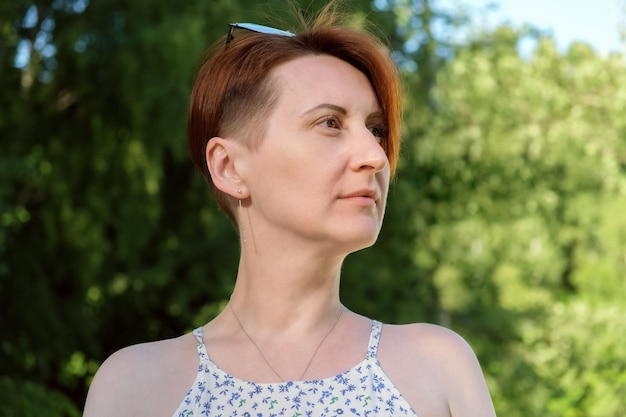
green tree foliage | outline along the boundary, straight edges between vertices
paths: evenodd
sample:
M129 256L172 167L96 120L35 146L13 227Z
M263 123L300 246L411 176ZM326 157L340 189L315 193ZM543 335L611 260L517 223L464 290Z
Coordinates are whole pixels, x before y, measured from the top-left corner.
M418 234L414 249L420 263L430 265L444 323L463 331L473 340L489 374L499 413L510 416L560 416L623 415L626 369L623 354L616 351L626 342L626 333L622 321L626 291L626 214L626 124L622 115L626 104L626 70L623 56L598 57L587 45L575 44L564 54L557 52L553 40L539 37L536 50L525 59L517 51L521 34L505 26L477 44L464 47L439 71L433 95L437 106L425 135L411 145L410 151L415 155L417 171L429 173L428 180L415 195L415 221L422 222L425 232Z
M184 146L186 104L194 68L206 45L225 31L225 25L213 25L214 20L226 22L233 10L228 1L184 3L154 1L134 2L109 2L55 1L37 5L30 2L3 4L2 104L0 169L1 183L0 283L3 300L1 373L13 380L37 381L52 392L66 392L80 408L85 394L86 380L105 356L126 343L176 335L199 318L211 317L214 302L226 295L233 263L220 261L235 257L237 249L233 233L214 208L201 181L193 173ZM2 390L1 397L12 392Z
M385 226L376 248L355 254L346 261L342 286L343 302L359 312L391 322L429 321L452 327L470 340L482 362L501 416L616 416L625 414L626 376L624 301L626 294L626 124L622 115L626 102L626 76L623 56L601 57L581 43L561 54L551 40L505 27L458 46L443 35L467 23L467 12L439 10L439 2L423 0L352 1L354 26L367 16L387 35L403 72L407 100L405 144L397 178L391 188ZM88 384L102 359L127 344L175 336L209 320L223 307L232 287L238 253L236 234L209 197L206 186L188 161L184 137L187 101L195 66L204 49L234 21L289 20L285 2L276 0L261 8L254 1L169 2L164 0L88 2L84 0L18 1L0 3L0 301L0 416L79 416ZM537 49L522 58L517 48L522 36L537 40ZM313 11L326 1L306 2Z

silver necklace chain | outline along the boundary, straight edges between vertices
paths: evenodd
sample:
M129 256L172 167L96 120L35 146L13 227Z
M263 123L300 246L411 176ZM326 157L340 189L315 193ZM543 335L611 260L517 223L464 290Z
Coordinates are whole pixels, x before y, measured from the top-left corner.
M255 347L258 352L263 360L267 365L280 380L282 382L287 382L276 370L267 359L260 348L254 340L245 329L240 320L238 316L232 306L232 303L228 303L229 307L233 314L241 330ZM329 330L320 341L308 362L303 372L298 380L302 381L320 348L324 342L333 330L337 324L344 310L340 306L338 315L333 324Z

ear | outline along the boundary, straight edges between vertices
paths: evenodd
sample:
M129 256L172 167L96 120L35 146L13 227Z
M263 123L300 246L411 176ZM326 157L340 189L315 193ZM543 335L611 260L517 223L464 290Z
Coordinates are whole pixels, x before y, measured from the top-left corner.
M243 145L234 140L220 137L213 137L207 142L205 155L207 166L211 176L212 181L219 190L229 195L238 199L247 196L247 189L238 171L236 162L237 158L241 156Z

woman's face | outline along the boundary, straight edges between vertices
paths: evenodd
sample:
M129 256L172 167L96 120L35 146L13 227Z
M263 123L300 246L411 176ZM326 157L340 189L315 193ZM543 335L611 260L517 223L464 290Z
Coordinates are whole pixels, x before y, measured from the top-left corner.
M258 146L246 156L244 166L246 184L250 193L249 214L255 233L273 233L281 242L291 244L295 241L312 242L322 247L328 246L348 253L369 246L375 242L381 227L389 184L389 166L387 157L380 143L386 127L375 93L365 75L347 63L334 57L323 55L312 55L293 60L276 68L272 74L281 90L279 99L267 122L265 133Z

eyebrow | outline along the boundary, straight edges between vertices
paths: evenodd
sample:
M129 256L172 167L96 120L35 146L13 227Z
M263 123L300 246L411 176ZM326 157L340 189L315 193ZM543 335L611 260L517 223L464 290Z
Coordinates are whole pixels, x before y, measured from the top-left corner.
M306 115L314 112L321 109L330 109L342 114L345 115L349 112L344 108L340 106L328 103L322 103L304 112L303 115Z

